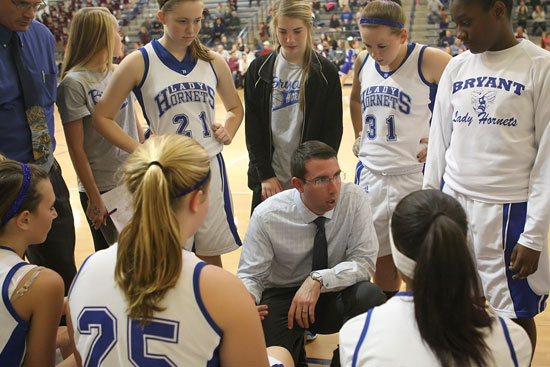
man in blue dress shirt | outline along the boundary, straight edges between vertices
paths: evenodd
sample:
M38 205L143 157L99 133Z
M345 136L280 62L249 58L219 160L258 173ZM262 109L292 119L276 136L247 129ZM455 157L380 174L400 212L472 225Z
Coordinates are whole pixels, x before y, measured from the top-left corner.
M46 5L43 1L0 0L0 153L9 158L22 162L38 164L48 172L56 195L55 209L59 215L54 222L46 240L43 244L28 247L27 256L30 262L50 268L56 271L63 277L67 291L76 272L74 257L75 233L72 211L69 201L69 193L61 174L61 169L52 156L55 148L54 129L54 103L56 98L57 80L57 69L55 59L55 38L45 26L34 20L36 11L43 9ZM39 110L42 120L37 123L26 120L31 106Z

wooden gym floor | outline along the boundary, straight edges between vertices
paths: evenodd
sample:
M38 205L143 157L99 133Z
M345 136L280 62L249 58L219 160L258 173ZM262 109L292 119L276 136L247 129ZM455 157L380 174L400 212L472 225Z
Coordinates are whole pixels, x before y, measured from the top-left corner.
M223 152L233 196L234 213L241 239L244 238L249 220L251 193L247 186L246 177L248 162L248 156L245 141L243 123L231 145L225 147ZM87 256L93 252L93 241L79 199L76 177L68 151L59 115L56 110L56 128L55 137L57 141L55 156L62 167L64 177L70 192L76 230L76 246L75 255L78 267ZM351 150L354 140L354 136L349 111L349 94L352 87L346 86L343 91L344 99L344 133L339 153L339 161L341 169L346 173L346 181L353 181L357 159L353 154ZM537 348L533 362L533 367L550 367L550 311L546 311L536 317L538 332ZM329 365L333 350L337 343L337 334L324 336L319 335L317 339L307 345L307 353L310 360L310 367ZM240 254L240 250L222 256L224 268L231 272L236 273ZM223 123L225 112L223 105L218 98L216 106L217 121ZM244 105L243 91L239 90L239 94Z

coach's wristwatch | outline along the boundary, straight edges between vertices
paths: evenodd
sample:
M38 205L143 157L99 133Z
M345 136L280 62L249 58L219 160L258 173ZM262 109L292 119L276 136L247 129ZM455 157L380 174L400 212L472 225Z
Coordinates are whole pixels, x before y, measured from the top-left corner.
M322 288L323 284L323 281L322 276L319 272L315 271L312 271L310 274L311 279L312 279L319 282Z

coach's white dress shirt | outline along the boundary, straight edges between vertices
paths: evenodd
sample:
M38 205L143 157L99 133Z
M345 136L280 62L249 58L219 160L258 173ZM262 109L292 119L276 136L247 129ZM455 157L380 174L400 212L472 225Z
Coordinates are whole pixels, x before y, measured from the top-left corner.
M254 210L243 244L237 275L259 303L264 289L300 286L312 270L313 244L317 226L312 222L319 216L312 212L303 204L300 193L295 189L282 192L267 199ZM328 269L319 270L323 279L323 286L320 292L333 292L369 279L374 272L378 249L378 244L367 194L363 189L351 183L342 183L340 195L336 207L322 216L327 218L325 229L328 246Z

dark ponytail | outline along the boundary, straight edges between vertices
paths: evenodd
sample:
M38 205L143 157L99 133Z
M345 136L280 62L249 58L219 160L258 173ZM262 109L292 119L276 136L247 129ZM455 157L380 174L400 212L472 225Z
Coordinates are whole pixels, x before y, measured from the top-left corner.
M415 316L421 336L443 366L465 366L472 365L487 366L488 351L481 328L490 327L492 322L482 302L475 267L467 245L467 220L463 209L457 201L437 190L424 190L415 192L405 197L397 206L393 215L391 228L396 247L408 257L416 261L416 265L413 282Z

